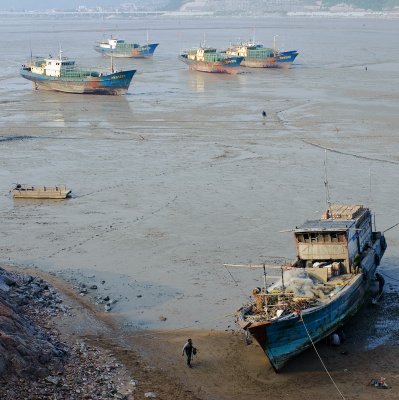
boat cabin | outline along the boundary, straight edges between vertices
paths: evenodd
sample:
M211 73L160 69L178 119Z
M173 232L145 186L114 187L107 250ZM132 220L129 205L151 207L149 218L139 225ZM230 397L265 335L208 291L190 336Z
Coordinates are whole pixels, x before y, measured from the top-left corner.
M36 61L31 67L31 73L49 76L60 77L63 72L70 71L74 70L75 66L75 61L64 58L60 59L61 58L47 58L41 59Z
M217 53L217 49L215 48L205 48L201 47L201 48L194 49L189 51L187 55L187 58L191 60L200 61L217 61L221 58L220 53Z
M119 45L121 45L125 43L125 40L121 39L112 38L100 43L100 47L104 48L115 49Z
M360 255L372 244L372 220L370 210L360 205L341 205L333 204L322 216L320 220L313 220L307 221L300 227L294 230L297 252L297 259L296 266L305 267L307 272L325 281L331 276L352 273L357 273L356 269L359 265Z

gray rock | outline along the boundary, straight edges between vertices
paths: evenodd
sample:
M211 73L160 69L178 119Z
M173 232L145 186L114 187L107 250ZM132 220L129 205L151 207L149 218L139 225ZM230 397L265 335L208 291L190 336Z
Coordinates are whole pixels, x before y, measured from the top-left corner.
M60 378L55 376L47 376L45 379L46 381L55 385L58 385L60 382Z

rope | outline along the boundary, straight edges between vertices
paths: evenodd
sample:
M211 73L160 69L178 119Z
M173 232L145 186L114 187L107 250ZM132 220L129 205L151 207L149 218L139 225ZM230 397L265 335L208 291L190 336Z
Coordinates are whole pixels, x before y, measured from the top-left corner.
M399 281L399 279L393 277L381 271L379 271L380 274L390 279L395 281Z
M239 285L238 281L234 278L232 274L226 265L224 265L224 266L226 270L227 271L234 282L236 287L238 287L242 294L246 297L248 296L244 291L242 287Z
M399 222L390 227L384 230L383 233L384 233L390 230L391 229L392 229L397 226L399 225Z
M300 315L300 319L302 322L306 332L313 347L317 355L327 374L335 387L343 400L346 400L344 396L333 379L327 368L324 363L320 355L317 350L315 345L310 335L303 319L303 317L301 313Z

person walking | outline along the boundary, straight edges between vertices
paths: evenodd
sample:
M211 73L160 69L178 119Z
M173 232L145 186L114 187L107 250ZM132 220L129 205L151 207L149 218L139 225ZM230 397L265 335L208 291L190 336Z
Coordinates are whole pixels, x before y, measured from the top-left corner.
M186 355L187 361L187 366L190 368L192 368L191 362L192 358L193 357L191 356L196 354L196 348L193 346L192 339L189 338L183 347L182 352L182 356Z

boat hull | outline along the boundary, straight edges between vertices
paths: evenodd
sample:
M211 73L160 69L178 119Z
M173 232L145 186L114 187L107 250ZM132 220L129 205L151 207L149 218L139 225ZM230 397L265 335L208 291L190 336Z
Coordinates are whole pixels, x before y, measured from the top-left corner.
M33 73L28 69L22 68L20 72L21 76L33 82L35 89L57 91L70 93L83 94L119 95L125 94L128 90L131 81L136 71L134 70L117 72L112 74L95 77L91 76L75 78L73 77L56 77L37 74Z
M183 55L178 58L188 65L190 70L194 70L202 72L217 73L236 74L240 72L240 65L243 58L237 57L227 58L221 61L215 62L198 61L189 59Z
M30 187L25 186L20 188L16 188L12 190L12 194L13 198L20 199L65 199L71 195L71 191L64 186L54 187L36 187L32 186Z
M354 281L346 286L325 305L304 310L300 316L292 314L280 319L252 324L245 327L257 341L263 349L275 371L281 370L288 361L311 346L329 335L342 325L359 310L363 303L374 277L375 271L386 248L384 236L380 236L374 242L366 257L362 261L362 273L357 276Z
M286 52L282 52L277 54L277 56L269 57L261 59L256 58L246 57L244 59L241 63L242 66L252 68L283 68L287 69L291 67L292 64L298 55L298 51L290 51Z
M136 48L113 49L109 48L105 48L100 45L96 45L94 48L96 51L105 56L119 58L151 58L153 55L159 43L153 43L146 45L140 46Z

